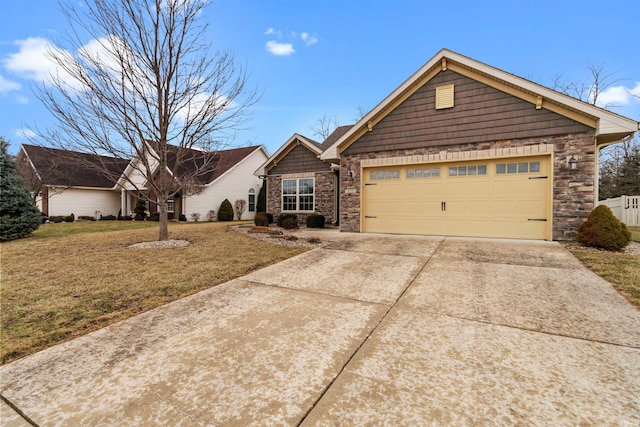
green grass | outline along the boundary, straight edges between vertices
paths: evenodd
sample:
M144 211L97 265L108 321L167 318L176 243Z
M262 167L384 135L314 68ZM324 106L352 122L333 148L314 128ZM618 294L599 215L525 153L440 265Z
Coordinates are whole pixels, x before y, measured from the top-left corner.
M156 240L159 224L152 222L103 221L50 224L43 226L30 237L0 244L1 257L0 330L0 355L2 364L156 307L238 277L254 270L301 253L304 249L287 247L257 240L229 229L230 223L170 223L169 228L170 238L189 240L190 246L174 249L128 249L130 244Z

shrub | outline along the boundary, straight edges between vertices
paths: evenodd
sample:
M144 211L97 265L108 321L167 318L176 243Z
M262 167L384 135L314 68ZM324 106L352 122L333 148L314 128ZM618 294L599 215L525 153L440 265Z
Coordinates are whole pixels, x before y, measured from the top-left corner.
M288 219L292 219L296 220L296 225L297 223L297 216L296 214L288 213L282 213L284 214L280 214L277 218L277 224L279 227L283 227L283 225L284 221Z
M258 194L256 208L257 212L262 212L266 211L267 207L266 204L266 181L263 181L263 183ZM272 220L269 222L271 223L274 221Z
M184 214L180 214L178 220L178 221L182 222L186 222L187 220L186 216ZM199 217L200 213L199 215L198 213L198 219Z
M234 209L236 216L237 221L242 219L242 215L247 205L247 201L243 199L239 199L234 202Z
M119 216L116 218L120 221L130 221L134 219L134 217L130 216Z
M49 221L55 223L61 223L63 220L63 216L49 216Z
M137 220L142 220L146 219L146 204L144 200L140 199L138 199L134 208L135 218Z
M111 221L112 220L116 220L116 216L112 215L102 215L101 217L100 215L100 220L107 220Z
M620 250L629 244L631 238L631 234L625 224L621 223L613 214L611 210L605 205L600 205L592 211L586 221L581 224L578 228L578 233L576 236L576 240L584 245L601 248L608 250Z
M73 213L71 213L71 214L67 216L63 216L62 220L65 222L73 222L75 221L75 217Z
M42 221L42 217L40 212L37 207L33 205L33 201L28 190L18 175L15 158L8 153L9 142L0 137L0 241L6 241L13 240L27 236L37 229Z
M95 221L95 217L91 216L80 215L78 218L79 220L94 221Z
M274 223L274 219L273 214L266 212L258 211L257 215L258 214L266 215L267 218L269 223L270 224Z
M211 221L215 221L216 217L215 210L209 210L207 214L208 221L213 222Z
M232 221L234 216L234 212L233 207L227 198L221 204L219 209L218 212L218 220L221 221Z
M195 212L191 214L191 219L195 222L197 223L199 220L201 215L198 213Z
M325 221L325 217L323 215L317 214L311 214L313 215L309 215L306 219L306 226L309 228L324 228Z
M298 223L296 218L286 218L283 222L283 223L282 227L287 230L297 229L298 227Z
M254 218L254 222L256 226L261 226L266 227L269 225L269 221L267 215L263 213L257 213Z
M154 212L149 216L148 220L151 221L159 222L160 214L158 212Z

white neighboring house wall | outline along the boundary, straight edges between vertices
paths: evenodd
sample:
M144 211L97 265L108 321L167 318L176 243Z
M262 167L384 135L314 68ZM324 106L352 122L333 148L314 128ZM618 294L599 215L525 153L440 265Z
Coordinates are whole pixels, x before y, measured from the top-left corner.
M97 210L102 215L113 215L117 216L120 208L120 192L109 189L87 188L61 188L49 187L49 216L66 216L73 213L77 219L80 216L95 216ZM42 209L42 202L38 199L38 207Z
M242 219L249 220L254 218L256 212L249 212L248 198L250 188L254 189L256 207L259 192L263 182L252 173L269 158L263 148L259 147L249 155L211 183L207 185L201 193L193 196L185 197L183 211L188 221L193 221L191 214L200 213L199 221L208 221L207 215L210 210L215 210L216 219L221 203L227 198L234 207L236 199L244 199L247 203Z

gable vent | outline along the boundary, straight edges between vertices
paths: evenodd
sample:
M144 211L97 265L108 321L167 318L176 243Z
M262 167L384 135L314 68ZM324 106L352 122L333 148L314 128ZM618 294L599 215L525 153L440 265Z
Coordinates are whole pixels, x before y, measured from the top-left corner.
M454 107L454 84L442 86L436 88L436 109L443 109L450 108Z

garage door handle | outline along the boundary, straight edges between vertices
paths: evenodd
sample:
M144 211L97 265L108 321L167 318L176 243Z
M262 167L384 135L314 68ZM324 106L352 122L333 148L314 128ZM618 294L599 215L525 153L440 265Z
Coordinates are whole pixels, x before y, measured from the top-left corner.
M446 211L446 201L442 201L441 204L441 211Z
M545 176L539 176L535 177L530 177L527 179L546 179L549 177Z
M374 219L372 218L377 218L377 216L367 216L366 214L365 218Z
M528 221L542 221L546 222L548 220L545 218L529 218Z
M376 183L365 183L365 186L376 185L378 184Z

